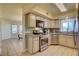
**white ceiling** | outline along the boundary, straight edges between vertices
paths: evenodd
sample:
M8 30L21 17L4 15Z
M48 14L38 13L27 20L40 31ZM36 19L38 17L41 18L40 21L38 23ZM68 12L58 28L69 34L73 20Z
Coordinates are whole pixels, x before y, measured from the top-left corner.
M16 21L22 21L22 13L23 11L26 12L28 8L29 12L31 8L32 9L33 9L37 7L40 8L48 13L57 14L61 13L61 12L57 6L53 3L49 3L51 4L47 3L33 4L29 3L31 4L0 4L1 5L0 10L1 8L1 15L4 19L8 19ZM65 3L62 5L66 6L64 7L68 9L67 10L75 9L76 8L76 4L74 3ZM24 8L23 9L23 7L24 7Z

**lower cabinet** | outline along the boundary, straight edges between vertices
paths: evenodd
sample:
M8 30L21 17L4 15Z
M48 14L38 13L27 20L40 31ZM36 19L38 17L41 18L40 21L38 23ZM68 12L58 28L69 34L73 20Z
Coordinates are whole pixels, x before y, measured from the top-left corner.
M59 35L59 44L62 45L66 45L66 36L62 35Z
M48 45L51 45L51 34L48 34Z
M34 37L33 40L33 53L40 51L39 50L39 38L38 37Z
M59 36L59 44L62 45L69 47L75 48L73 37L73 36L60 35Z
M66 41L67 44L66 45L70 47L73 47L74 49L75 46L73 38L73 36L67 36Z
M27 40L28 41L27 44L28 42L27 46L29 46L27 48L29 53L33 54L34 53L38 52L39 50L39 36L37 35L28 35Z

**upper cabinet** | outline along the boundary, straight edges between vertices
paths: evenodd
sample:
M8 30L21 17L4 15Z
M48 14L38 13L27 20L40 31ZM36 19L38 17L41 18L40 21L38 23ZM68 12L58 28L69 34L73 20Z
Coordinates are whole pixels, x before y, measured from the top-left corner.
M41 17L37 16L36 15L36 20L41 20Z
M55 27L58 28L59 28L60 23L59 25L60 20L59 22L59 20L55 20Z
M26 27L36 27L36 16L33 14L27 14L25 17L25 21Z
M36 20L43 21L44 23L44 28L59 28L59 21L57 20L51 20L47 18L31 13L29 13L25 15L25 26L28 27L36 27Z
M50 23L50 28L59 28L59 20L51 20Z
M46 19L45 18L45 23L44 27L46 28L50 28L50 20Z

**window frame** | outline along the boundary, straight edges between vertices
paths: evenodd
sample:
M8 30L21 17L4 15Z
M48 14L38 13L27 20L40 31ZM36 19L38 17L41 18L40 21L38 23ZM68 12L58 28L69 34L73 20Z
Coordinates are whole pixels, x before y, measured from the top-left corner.
M18 33L18 26L16 24L12 24L11 27L11 33L14 34ZM16 31L14 33L13 30L13 26L16 26Z
M74 31L77 32L77 24L76 22L75 29L76 30L72 30L70 31L70 29L69 25L70 27L69 23L72 21L74 27L74 25L75 19L77 23L76 17L72 18L74 17L71 18L67 18L63 19L60 20L60 24L61 28L60 26L60 32L72 32ZM67 22L68 22L68 25L67 24L68 27L66 31L63 31L63 25L62 27L63 24L64 23ZM69 20L68 21L68 19L69 19ZM63 22L63 23L62 23L62 22Z

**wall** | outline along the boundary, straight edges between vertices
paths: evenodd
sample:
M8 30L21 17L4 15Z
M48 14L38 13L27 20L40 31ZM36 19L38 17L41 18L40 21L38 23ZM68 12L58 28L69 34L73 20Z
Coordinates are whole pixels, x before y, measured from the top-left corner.
M1 24L2 36L2 40L13 38L17 38L18 36L18 32L16 34L12 34L11 27L11 25L17 25L18 26L18 30L19 32L19 25L21 25L21 23L9 20L3 19L1 20Z
M17 33L12 33L12 30L11 33L11 38L13 38L18 39L19 27L19 26L23 24L21 22L17 22L13 21L12 20L11 25L17 25Z
M10 21L9 21L5 19L6 20L2 19L1 22L1 26L2 36L2 40L8 39L11 38L11 28Z
M0 20L0 56L1 54L1 18Z
M1 54L1 38L2 40L1 35L1 5L0 8L0 56Z

